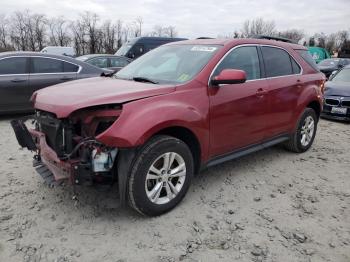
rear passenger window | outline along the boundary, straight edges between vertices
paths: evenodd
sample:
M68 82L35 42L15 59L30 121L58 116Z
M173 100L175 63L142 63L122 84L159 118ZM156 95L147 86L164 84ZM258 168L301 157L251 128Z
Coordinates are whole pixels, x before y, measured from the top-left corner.
M64 62L63 61L64 72L77 72L79 68L78 66L70 63Z
M295 60L291 57L290 57L292 65L293 73L294 74L299 74L301 72L301 68L300 67Z
M23 57L12 57L14 58L9 58L1 59L0 62L0 75L11 74L23 74L27 73L26 70L26 64L27 58Z
M279 48L269 47L263 47L261 48L263 55L264 60L266 75L266 77L275 77L280 76L289 75L293 74L293 70L290 55L285 51Z
M32 59L32 73L59 73L63 72L63 62L60 60L53 59L47 58L35 57L33 58Z
M226 56L218 66L214 72L214 76L219 75L222 70L227 69L237 69L245 71L246 73L247 80L258 79L261 77L260 72L259 58L258 55L257 48L253 46L248 46L246 47L240 47L233 50Z

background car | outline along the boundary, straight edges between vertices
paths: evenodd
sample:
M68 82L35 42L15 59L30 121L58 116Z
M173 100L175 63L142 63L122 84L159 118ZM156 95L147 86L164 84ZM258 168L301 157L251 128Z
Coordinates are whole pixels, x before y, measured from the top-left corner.
M34 91L49 86L77 79L100 76L105 71L86 63L66 56L51 55L35 52L6 52L0 54L0 114L20 112L24 112L32 110L31 102L29 100Z
M350 64L350 59L344 58L329 58L331 59L326 59L320 62L318 65L319 70L325 74L328 79L332 73L344 67L345 66Z
M75 57L75 51L73 47L54 46L48 46L44 48L40 51L40 52L48 54L61 55L69 56L71 57Z
M115 55L127 57L131 59L135 59L146 53L151 50L159 46L172 42L187 40L186 38L180 38L158 37L138 37L127 41L126 43L122 45L120 49L115 53Z
M111 70L115 72L119 71L122 68L131 62L132 60L128 58L122 56L118 56L105 54L91 54L89 55L85 55L75 58L77 59L93 65L100 68L103 68Z
M327 118L341 120L350 121L350 66L347 66L340 70L325 84L325 92L324 105L322 115L322 117Z

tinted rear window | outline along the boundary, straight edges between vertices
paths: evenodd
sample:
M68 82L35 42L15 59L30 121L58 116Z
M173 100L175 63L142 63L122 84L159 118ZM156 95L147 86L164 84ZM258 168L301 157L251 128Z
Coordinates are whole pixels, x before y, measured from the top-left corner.
M63 72L63 65L62 61L54 59L34 57L32 61L33 68L32 69L32 73L58 73Z
M293 70L290 55L285 51L279 48L269 47L262 47L261 50L262 50L265 66L266 73L266 77L274 77L287 75L291 75L293 74Z
M319 71L319 70L315 61L312 57L308 50L296 50L301 56L304 60L306 62L311 66L314 70Z
M0 60L0 73L1 75L8 74L23 74L27 73L26 70L26 64L27 58L23 57L16 57L11 58L7 58Z

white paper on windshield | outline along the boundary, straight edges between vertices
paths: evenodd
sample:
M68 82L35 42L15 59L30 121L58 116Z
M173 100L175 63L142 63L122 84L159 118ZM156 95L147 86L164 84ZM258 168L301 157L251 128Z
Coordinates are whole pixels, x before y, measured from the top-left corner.
M204 46L193 46L191 49L191 51L209 52L214 52L217 48L218 47Z

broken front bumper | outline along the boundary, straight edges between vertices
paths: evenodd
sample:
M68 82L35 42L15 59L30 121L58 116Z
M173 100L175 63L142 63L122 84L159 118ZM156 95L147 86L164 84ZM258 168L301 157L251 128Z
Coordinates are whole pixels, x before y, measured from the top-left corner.
M61 159L53 149L47 143L46 135L42 132L32 129L28 129L22 120L13 120L11 124L15 132L17 140L21 146L37 152L37 154L34 158L33 166L36 167L37 172L50 184L54 181L68 180L72 183L77 184L85 184L87 183L92 184L93 178L102 177L103 173L111 170L115 159L117 150L110 151L107 153L112 153L107 163L101 162L101 160L106 154L102 152L97 153L98 150L95 150L90 153L94 153L94 157L91 157L91 161L82 161L80 157L73 158ZM81 143L82 146L85 143Z

